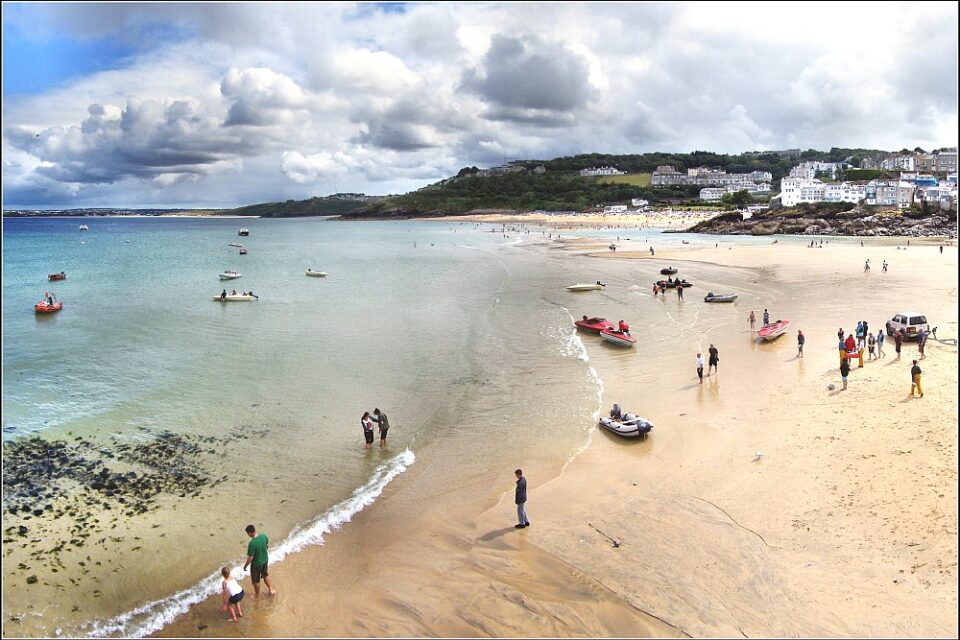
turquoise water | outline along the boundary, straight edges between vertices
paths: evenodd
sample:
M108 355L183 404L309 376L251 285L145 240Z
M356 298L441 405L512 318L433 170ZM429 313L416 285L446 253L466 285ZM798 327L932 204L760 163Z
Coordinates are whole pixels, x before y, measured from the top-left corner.
M5 564L30 568L9 574L3 607L19 620L4 619L4 632L20 635L93 634L141 635L157 628L205 593L207 577L221 564L242 559L245 524L265 526L283 554L320 541L323 532L366 505L426 447L442 447L453 471L474 465L477 474L502 457L505 444L517 458L532 452L548 457L574 449L594 422L600 382L593 377L567 310L553 298L581 275L510 237L471 225L424 222L342 222L323 219L87 218L4 219L3 240L3 442L38 434L48 440L91 439L95 450L149 442L161 432L219 439L199 461L212 477L225 479L192 495L162 495L151 512L133 518L103 511L96 545L67 549L59 555L71 578L31 554L70 539L70 519L34 518L26 522L36 543L6 545ZM391 417L390 447L363 451L359 416L378 406ZM32 307L48 289L65 303L60 313L38 317ZM257 292L257 301L224 304L210 300L224 288ZM221 283L216 275L229 268L242 273L239 279ZM518 429L515 425L564 425L564 430ZM66 271L66 281L47 282L47 273ZM306 277L306 268L328 272L327 278ZM242 257L230 242L241 242L250 252ZM241 225L250 229L250 237L237 237ZM60 483L67 496L77 487ZM28 574L40 580L24 587Z

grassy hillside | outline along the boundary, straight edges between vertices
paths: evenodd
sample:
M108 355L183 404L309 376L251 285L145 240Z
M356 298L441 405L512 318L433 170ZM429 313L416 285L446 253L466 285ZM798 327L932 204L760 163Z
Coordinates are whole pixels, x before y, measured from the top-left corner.
M649 187L651 183L652 173L633 173L620 176L601 176L596 180L601 183L618 183L629 184L641 187Z
M369 200L337 196L332 197L317 197L301 201L288 200L288 201L252 205L231 210L222 211L221 213L232 215L270 217L298 217L332 215L338 215L351 212L369 204Z

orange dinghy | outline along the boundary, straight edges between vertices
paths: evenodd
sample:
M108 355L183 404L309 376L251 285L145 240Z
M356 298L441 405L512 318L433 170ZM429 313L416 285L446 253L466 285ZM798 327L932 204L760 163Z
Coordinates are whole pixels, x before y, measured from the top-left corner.
M62 309L63 303L58 301L51 305L46 301L39 301L35 306L35 313L52 313L60 311Z

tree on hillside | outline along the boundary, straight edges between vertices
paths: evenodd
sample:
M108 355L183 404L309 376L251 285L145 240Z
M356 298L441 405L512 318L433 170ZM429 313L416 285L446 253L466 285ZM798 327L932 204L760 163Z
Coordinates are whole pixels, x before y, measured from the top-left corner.
M732 193L724 194L721 199L721 203L728 204L741 208L747 206L753 203L753 198L745 189Z

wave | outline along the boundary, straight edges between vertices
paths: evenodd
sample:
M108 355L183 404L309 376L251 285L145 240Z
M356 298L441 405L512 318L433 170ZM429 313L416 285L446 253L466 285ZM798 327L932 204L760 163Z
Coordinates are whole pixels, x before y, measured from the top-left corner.
M323 544L323 536L341 527L380 496L387 484L413 464L416 456L408 449L377 468L366 483L353 492L351 497L333 506L308 524L296 526L280 544L270 550L270 564L279 562L288 555L295 553L308 546ZM219 593L221 576L217 571L194 586L162 599L151 602L107 620L89 623L87 637L144 637L159 630L195 605ZM236 565L231 572L236 578L243 577L242 565Z

